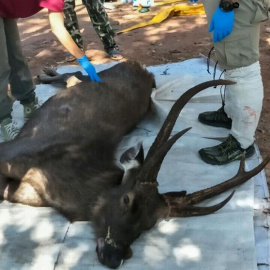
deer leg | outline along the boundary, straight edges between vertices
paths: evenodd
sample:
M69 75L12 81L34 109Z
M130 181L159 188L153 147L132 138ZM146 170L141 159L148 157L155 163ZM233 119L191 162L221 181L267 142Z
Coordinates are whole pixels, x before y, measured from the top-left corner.
M37 76L40 81L45 84L48 84L56 82L66 83L69 78L73 76L75 76L79 80L83 80L90 79L86 76L82 75L83 74L79 71L71 73L58 74L57 72L52 70L53 69L44 69L44 72L47 74L42 74Z
M5 198L4 194L8 185L10 180L6 177L4 175L0 174L0 200L4 200Z
M7 161L0 161L0 175L1 173L4 177L12 179L19 181L22 179L29 169L29 165L25 164L23 160L12 160L12 161L5 162Z
M53 147L51 138L46 138L43 140L31 140L31 138L23 137L18 137L12 141L1 143L0 146L0 173L10 178L19 180L23 178L27 171L32 167L39 166L39 161L36 157L38 153L44 152ZM55 141L55 146L60 141ZM62 138L61 137L62 143L65 143Z
M63 75L51 76L43 74L41 74L37 76L41 83L42 82L44 84L49 84L55 82L60 82L64 83L66 79L66 76Z
M54 77L52 76L58 76L59 74L55 69L49 68L44 68L43 70L46 75Z
M17 181L13 180L7 185L5 192L4 193L4 200L11 201L9 202L19 203L32 206L39 207L46 206L42 199L32 186L29 183L25 182L18 183Z
M67 79L67 86L66 86L67 88L77 85L77 84L82 82L83 81L79 79L75 76L71 76L71 77Z
M26 178L22 180L24 181L19 181L5 177L5 176L0 175L0 200L6 200L10 202L23 204L38 207L46 206L46 204L42 198L31 184L27 181L28 179Z

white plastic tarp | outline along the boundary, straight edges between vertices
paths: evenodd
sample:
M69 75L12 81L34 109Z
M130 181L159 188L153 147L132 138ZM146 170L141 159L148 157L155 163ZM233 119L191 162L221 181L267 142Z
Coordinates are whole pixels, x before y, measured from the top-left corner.
M267 215L263 213L263 208L269 208L267 199L269 196L264 171L238 188L229 203L219 211L211 215L201 217L185 218L177 218L159 222L151 231L144 233L132 246L134 256L123 264L122 269L148 269L219 270L264 270L269 269L269 220ZM96 243L90 222L76 222L71 224L54 210L49 208L34 208L0 201L0 270L43 270L63 270L106 269L98 262L95 250ZM239 161L223 166L213 166L204 163L198 156L198 150L204 147L215 145L219 143L218 138L226 137L229 131L221 128L208 127L199 123L197 117L200 112L218 109L220 105L220 90L212 88L204 91L193 98L182 112L172 134L187 127L193 127L172 148L165 159L158 177L160 192L185 190L189 193L218 184L232 177L238 171ZM118 150L117 155L137 142L142 140L146 153L151 145L165 117L176 99L189 88L199 83L213 79L206 71L206 62L202 59L192 59L184 62L152 67L147 69L155 74L157 87L152 96L155 110L142 121L134 132L124 138ZM39 85L36 91L40 100L44 101L50 96L56 93L60 89L47 85ZM256 154L246 162L246 167L250 169L257 165L261 160L260 154L257 148ZM15 102L13 116L22 125L22 106ZM219 202L229 195L231 190L206 202L202 205L211 205ZM71 66L58 68L59 73L81 70L79 66ZM96 66L98 70L108 68L109 65Z

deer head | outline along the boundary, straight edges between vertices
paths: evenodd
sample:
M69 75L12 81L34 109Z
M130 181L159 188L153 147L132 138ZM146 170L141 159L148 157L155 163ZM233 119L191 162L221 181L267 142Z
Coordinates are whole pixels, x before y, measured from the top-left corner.
M245 158L243 155L238 172L234 177L220 184L207 189L201 190L191 194L187 194L183 191L160 194L158 191L158 183L156 179L162 163L167 153L175 142L191 128L188 128L180 132L169 138L172 130L179 114L187 102L197 93L208 87L220 85L226 85L233 84L233 82L221 80L216 80L200 84L190 89L186 92L175 102L145 159L144 158L143 149L141 144L127 150L121 157L120 161L125 170L122 181L122 185L111 190L105 192L100 197L94 208L93 215L93 224L96 230L97 242L97 246L96 250L100 262L114 269L120 266L122 262L132 256L132 251L130 246L133 242L141 233L150 229L154 226L159 219L165 219L175 217L184 217L204 215L210 214L222 208L233 196L234 191L223 201L218 204L208 207L199 207L194 205L243 183L255 175L264 168L270 159L268 156L262 163L252 170L247 173L244 168Z

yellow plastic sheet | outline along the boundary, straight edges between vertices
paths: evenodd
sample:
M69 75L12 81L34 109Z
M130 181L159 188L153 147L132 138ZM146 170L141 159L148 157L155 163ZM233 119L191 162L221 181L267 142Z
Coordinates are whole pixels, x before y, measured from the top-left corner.
M176 3L177 2L186 1L184 0L169 0L165 1L162 1L154 2L154 6L159 6L167 4Z
M151 20L147 22L143 22L135 25L129 28L118 31L117 34L128 32L135 29L140 28L151 25L160 23L166 19L174 16L191 15L198 15L205 14L204 8L202 4L198 4L194 6L186 5L188 4L184 4L182 5L176 5L169 8L164 9Z

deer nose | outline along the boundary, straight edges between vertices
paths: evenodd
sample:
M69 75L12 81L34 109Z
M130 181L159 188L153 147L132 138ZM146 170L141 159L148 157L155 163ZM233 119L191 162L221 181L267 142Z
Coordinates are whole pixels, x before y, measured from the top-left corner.
M104 250L105 242L104 238L99 238L97 241L96 251L100 262L103 264L104 264Z
M115 248L110 245L106 244L104 238L99 238L97 241L97 245L96 250L98 257L99 261L103 264L107 266L112 269L116 269L122 265L124 261L122 252L123 253L122 249Z

